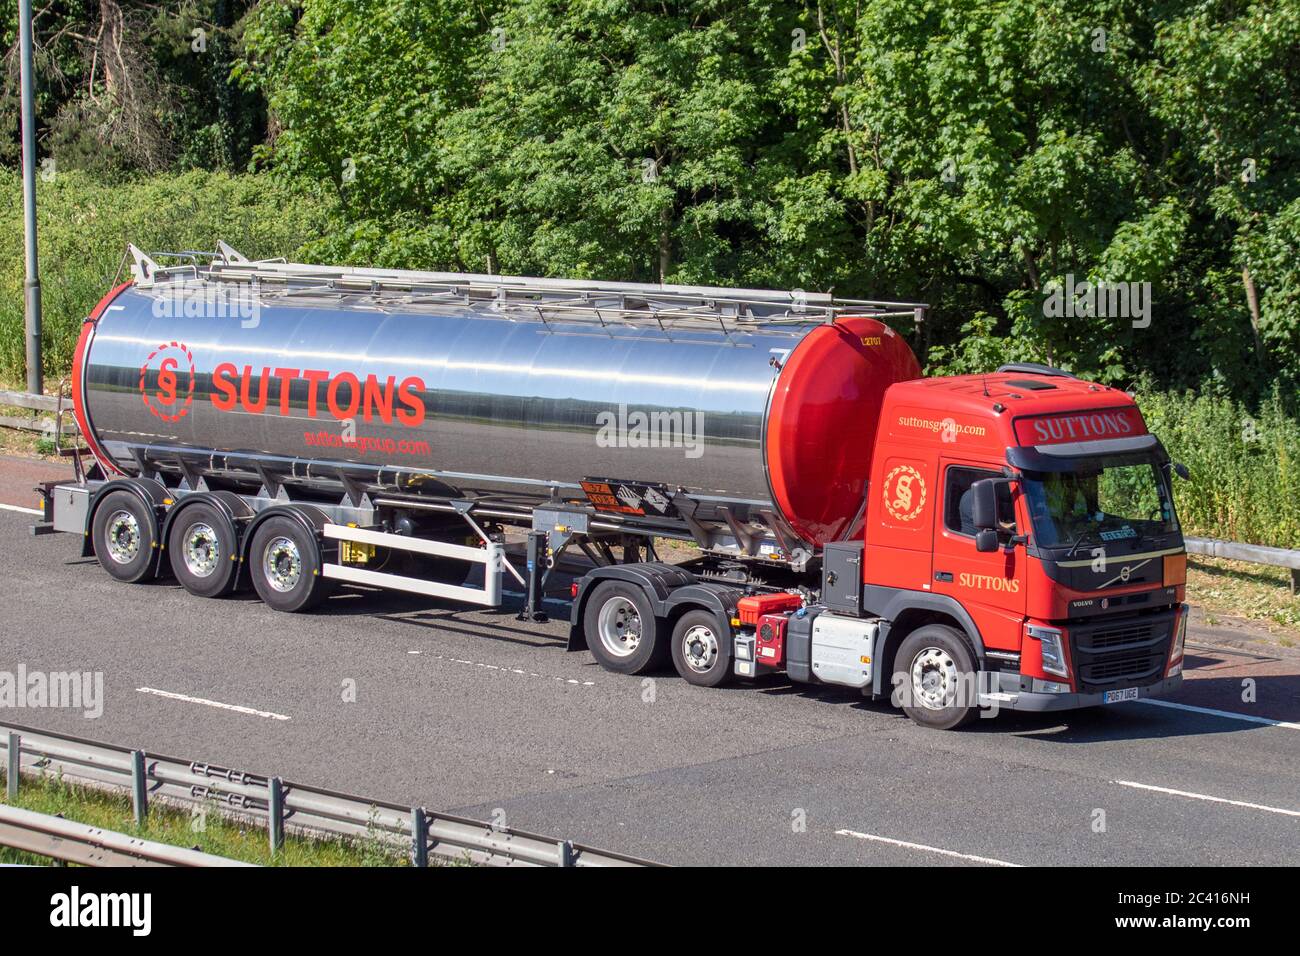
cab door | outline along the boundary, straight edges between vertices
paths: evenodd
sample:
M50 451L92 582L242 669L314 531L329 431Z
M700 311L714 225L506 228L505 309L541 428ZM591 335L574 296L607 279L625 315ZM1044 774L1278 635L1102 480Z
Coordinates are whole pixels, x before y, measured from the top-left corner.
M1026 607L1026 557L1024 547L1006 543L1006 537L1023 530L1015 526L999 537L1004 544L995 552L981 553L976 550L975 530L971 524L971 485L978 480L1001 477L1001 472L976 462L944 458L940 462L939 486L941 499L935 524L930 587L934 593L951 596L971 615L987 647L1019 652ZM1014 508L1008 507L1009 517L1014 516Z

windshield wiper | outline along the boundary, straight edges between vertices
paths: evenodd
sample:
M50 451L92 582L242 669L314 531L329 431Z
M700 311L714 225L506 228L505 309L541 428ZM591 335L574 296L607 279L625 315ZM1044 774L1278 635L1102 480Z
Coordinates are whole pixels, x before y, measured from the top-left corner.
M1091 536L1091 532L1087 531L1083 531L1078 537L1065 556L1066 560L1074 556L1080 546Z

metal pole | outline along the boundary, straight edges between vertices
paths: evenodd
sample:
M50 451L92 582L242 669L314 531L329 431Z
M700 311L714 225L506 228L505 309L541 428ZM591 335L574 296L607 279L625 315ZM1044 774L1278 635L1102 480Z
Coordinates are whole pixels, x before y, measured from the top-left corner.
M268 780L268 826L270 846L270 850L273 857L282 849L284 840L284 806L283 783L282 779L278 777L273 777Z
M43 380L41 338L42 334L41 299L37 254L35 172L35 127L33 81L33 46L31 0L19 0L22 150L26 267L25 292L27 391L32 394L43 394Z
M131 753L132 779L132 793L135 824L137 828L143 828L148 811L147 780L145 766L144 751L136 750Z
M19 734L11 732L8 736L7 751L7 798L10 803L17 801L19 785L21 752L21 738Z
M412 808L412 860L413 866L423 868L428 866L428 821L426 813L423 807Z

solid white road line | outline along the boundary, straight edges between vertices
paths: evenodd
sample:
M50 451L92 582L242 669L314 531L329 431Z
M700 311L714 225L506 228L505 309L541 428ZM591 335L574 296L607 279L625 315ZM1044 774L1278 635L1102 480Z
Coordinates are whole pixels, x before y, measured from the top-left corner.
M1296 730L1300 730L1300 723L1282 721L1258 716L1207 708L1170 701L1147 698L1136 701L1136 703L1181 710L1265 725Z
M20 513L38 516L43 516L42 510L7 504L0 503L0 510L10 511Z
M1114 779L1113 783L1128 787L1206 801L1220 803L1275 813L1289 816L1300 817L1300 811L1273 807L1242 801L1234 800L1202 794L1134 782Z
M291 720L289 716L262 710L219 702L197 697L145 687L135 689L141 693L148 694L174 700L208 706L243 714L284 721Z
M914 849L988 865L1018 868L1022 865L1001 860L975 855L962 853L945 849L844 829L835 831L836 835L853 837L858 839L878 842L910 849Z

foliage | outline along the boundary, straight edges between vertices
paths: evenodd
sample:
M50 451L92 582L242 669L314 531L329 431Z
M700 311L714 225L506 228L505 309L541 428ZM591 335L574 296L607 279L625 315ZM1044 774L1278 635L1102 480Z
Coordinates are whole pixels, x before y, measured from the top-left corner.
M1300 548L1300 419L1279 393L1269 397L1256 412L1229 398L1170 393L1138 393L1138 402L1150 430L1158 434L1173 458L1189 466L1191 481L1173 480L1176 509L1186 534L1290 548Z
M252 176L193 171L105 185L82 173L61 173L48 183L38 179L39 250L42 266L44 365L54 382L68 374L80 323L122 270L127 242L149 249L213 249L219 237L249 256L268 257L297 251L302 245L330 231L336 223L337 207L314 189ZM21 187L15 174L3 171L0 175L0 347L0 381L15 384L24 379L23 294L24 267Z
M174 167L232 169L247 165L253 146L265 136L265 112L261 98L239 90L231 75L239 35L238 21L250 4L246 0L52 0L34 5L34 69L39 138L44 159L53 160L56 169L82 169L110 179L128 171L150 172ZM0 3L0 33L7 53L0 99L0 120L7 134L0 138L0 159L15 164L19 154L19 81L15 1Z
M241 82L264 93L283 134L261 156L273 169L332 183L346 207L349 225L312 250L324 258L481 270L831 289L843 294L930 300L934 307L921 346L939 368L961 368L990 353L1062 364L1115 384L1147 374L1163 384L1259 398L1274 380L1290 390L1300 383L1300 321L1295 308L1300 230L1300 4L1295 0L1145 4L1113 0L869 0L685 0L671 4L636 0L305 0L300 19L288 0L263 0L245 26ZM1071 280L1149 283L1150 315L1055 315L1044 301L1051 287Z

